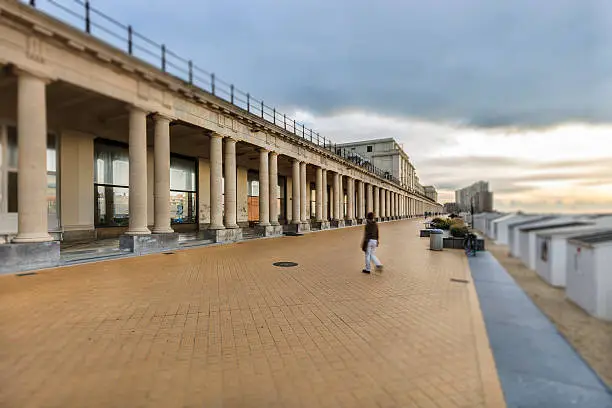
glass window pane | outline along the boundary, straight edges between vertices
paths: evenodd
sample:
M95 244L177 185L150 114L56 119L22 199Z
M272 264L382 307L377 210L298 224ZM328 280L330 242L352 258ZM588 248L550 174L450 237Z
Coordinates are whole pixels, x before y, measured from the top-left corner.
M47 171L53 172L57 171L57 165L56 161L57 155L56 142L56 138L54 134L47 134Z
M9 169L17 170L18 164L18 159L17 136L17 130L14 126L9 126L8 129L8 160L7 164Z
M96 186L95 217L96 226L127 226L129 223L129 189L123 187L101 186Z
M197 194L192 192L184 192L170 191L170 215L172 223L196 223L196 204Z
M128 187L129 183L129 152L127 147L110 145L102 142L95 142L95 152L94 157L95 163L94 182L101 184L108 184Z
M196 161L192 160L174 157L170 157L170 188L173 190L196 191L196 187L195 183L196 177Z
M17 195L18 188L17 186L18 182L18 176L17 172L8 172L8 213L18 213L18 193Z

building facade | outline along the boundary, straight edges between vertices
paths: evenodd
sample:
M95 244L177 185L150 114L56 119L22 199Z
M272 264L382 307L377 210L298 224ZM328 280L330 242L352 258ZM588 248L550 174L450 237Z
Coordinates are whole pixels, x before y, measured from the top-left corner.
M363 160L385 171L391 176L399 180L401 186L409 191L415 191L420 190L424 196L424 191L419 184L415 169L401 145L392 138L379 139L364 141L345 143L337 146L345 148L361 160Z
M455 191L455 201L461 211L471 211L472 205L475 213L485 212L489 212L493 211L493 193L489 191L489 183L484 181L479 181L465 188Z
M383 221L441 211L440 204L409 187L405 180L414 172L404 162L402 183L312 140L294 124L292 131L270 119L255 114L191 84L157 68L22 3L0 1L0 213L0 272L56 265L59 261L60 241L88 241L120 236L122 245L136 252L177 246L177 232L198 232L218 242L240 240L244 228L252 228L263 236L356 224L363 220L367 212L374 211Z

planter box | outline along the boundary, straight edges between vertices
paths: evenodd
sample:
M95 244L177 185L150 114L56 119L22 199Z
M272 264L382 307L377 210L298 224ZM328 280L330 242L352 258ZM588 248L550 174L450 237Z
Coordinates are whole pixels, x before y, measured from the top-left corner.
M464 238L447 237L443 239L443 248L454 249L462 249L464 248L463 244ZM485 251L485 243L484 239L477 238L477 251Z

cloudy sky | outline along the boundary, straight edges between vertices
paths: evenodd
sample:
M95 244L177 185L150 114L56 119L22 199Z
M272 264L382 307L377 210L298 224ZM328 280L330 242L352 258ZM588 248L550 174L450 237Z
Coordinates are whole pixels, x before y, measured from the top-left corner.
M138 31L216 75L302 121L336 142L392 136L401 143L415 164L422 183L439 187L441 201L453 201L453 190L481 179L489 180L498 210L559 211L587 212L612 210L612 0L500 0L381 0L224 0L92 0L93 5ZM56 0L64 4L74 4L72 0ZM95 15L94 20L111 27Z

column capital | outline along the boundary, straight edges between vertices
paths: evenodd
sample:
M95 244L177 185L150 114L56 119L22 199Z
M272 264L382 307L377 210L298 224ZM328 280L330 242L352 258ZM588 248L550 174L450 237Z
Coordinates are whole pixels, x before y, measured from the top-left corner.
M222 136L225 142L232 143L237 143L237 140L235 138L228 136Z
M40 72L36 72L32 70L28 69L24 69L19 67L13 67L12 72L15 76L20 77L28 77L35 78L43 82L47 85L55 80L48 75L44 73Z
M223 139L224 137L224 136L220 134L215 132L211 132L209 135L209 136L212 140L213 138L218 139Z
M264 147L257 147L256 150L261 153L270 153L270 150Z
M173 119L165 115L158 112L156 112L151 115L151 117L157 122L162 122L166 121L169 123L173 121Z
M139 106L128 104L125 107L128 112L134 112L141 113L145 115L147 115L151 112Z

